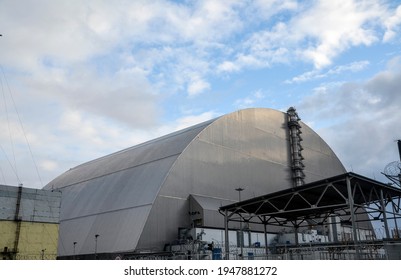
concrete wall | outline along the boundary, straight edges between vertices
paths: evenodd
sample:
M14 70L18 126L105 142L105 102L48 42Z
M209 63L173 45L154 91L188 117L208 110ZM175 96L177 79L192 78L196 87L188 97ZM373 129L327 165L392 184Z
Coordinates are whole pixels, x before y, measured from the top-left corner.
M56 259L57 255L61 193L49 191L19 187L0 185L0 259L25 259L29 260L40 259Z

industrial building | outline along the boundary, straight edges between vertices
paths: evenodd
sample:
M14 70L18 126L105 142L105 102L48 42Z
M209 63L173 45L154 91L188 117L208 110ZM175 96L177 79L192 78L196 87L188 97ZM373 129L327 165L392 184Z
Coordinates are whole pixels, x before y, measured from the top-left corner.
M247 212L247 202L290 190L294 191L329 178L349 176L341 162L329 146L317 133L300 120L295 109L291 108L286 112L263 108L256 108L237 111L71 168L45 186L46 190L60 191L62 195L58 257L62 259L174 258L197 259L205 258L216 259L223 258L227 259L262 256L266 258L285 248L306 244L310 246L330 242L344 242L341 236L349 238L349 234L363 236L360 240L375 239L375 233L367 212L361 207L353 214L344 210L349 204L340 208L332 207L328 215L316 222L317 217L306 217L283 221L272 212L264 212L258 215L254 209ZM340 225L326 227L322 224L330 220ZM294 222L292 229L287 230L284 224ZM291 199L285 202L289 205L300 205ZM262 221L269 216L278 223ZM399 194L390 192L391 198ZM263 223L253 223L257 218ZM303 232L297 230L304 226Z
M5 260L26 260L57 259L57 253L59 230L59 220L61 196L61 192L26 188L21 186L12 186L0 185L0 259Z

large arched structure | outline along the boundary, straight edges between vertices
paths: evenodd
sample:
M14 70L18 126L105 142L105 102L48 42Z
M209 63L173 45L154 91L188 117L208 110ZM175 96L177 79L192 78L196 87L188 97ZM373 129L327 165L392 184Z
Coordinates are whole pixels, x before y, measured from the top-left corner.
M292 167L289 131L287 121L287 114L276 110L259 108L240 110L107 156L86 163L71 169L50 182L45 189L59 189L62 193L59 246L59 256L70 256L74 254L110 253L129 252L157 252L163 250L164 245L177 238L178 228L188 228L195 225L206 227L223 227L223 217L217 212L220 206L238 201L238 192L234 189L239 187L246 188L241 193L243 199L250 198L292 187ZM344 173L345 169L330 147L310 128L300 121L301 126L305 183ZM190 211L195 208L202 211Z

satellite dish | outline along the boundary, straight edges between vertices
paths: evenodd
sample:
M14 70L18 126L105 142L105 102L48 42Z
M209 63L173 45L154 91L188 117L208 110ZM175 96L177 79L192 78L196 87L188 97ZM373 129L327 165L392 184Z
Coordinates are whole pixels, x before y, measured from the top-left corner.
M396 177L400 176L401 172L401 162L397 161L393 161L395 162L391 162L385 166L384 170L384 174L391 177Z
M384 169L384 172L381 174L383 174L396 185L399 187L401 187L401 162L397 161L396 161L388 163Z
M393 161L386 165L382 174L385 175L385 176L399 187L401 187L401 162L399 161ZM401 140L397 140L398 149L400 158L401 161Z

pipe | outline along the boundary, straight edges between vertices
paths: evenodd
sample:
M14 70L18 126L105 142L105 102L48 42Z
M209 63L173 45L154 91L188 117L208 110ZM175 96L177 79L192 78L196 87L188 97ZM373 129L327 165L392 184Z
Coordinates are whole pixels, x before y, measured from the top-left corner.
M399 155L399 156L401 162L401 140L397 140Z

